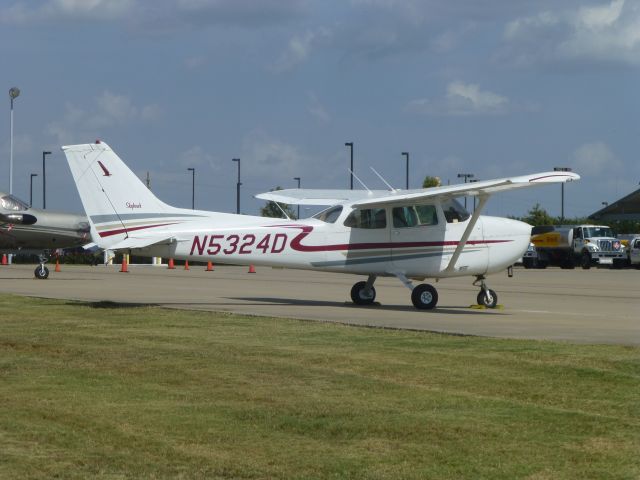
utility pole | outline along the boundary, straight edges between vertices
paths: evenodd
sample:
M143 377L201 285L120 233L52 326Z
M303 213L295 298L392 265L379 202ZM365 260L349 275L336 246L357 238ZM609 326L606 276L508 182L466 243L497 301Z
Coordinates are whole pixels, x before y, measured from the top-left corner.
M354 143L352 142L346 142L345 145L346 146L350 148L350 189L353 190L353 172L354 168L353 157L353 149Z

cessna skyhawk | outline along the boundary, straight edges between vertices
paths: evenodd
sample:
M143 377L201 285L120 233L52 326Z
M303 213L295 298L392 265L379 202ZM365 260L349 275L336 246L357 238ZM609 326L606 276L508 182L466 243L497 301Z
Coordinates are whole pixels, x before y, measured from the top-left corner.
M14 196L0 192L0 251L35 250L39 252L40 264L35 270L35 277L41 279L46 279L50 272L45 265L46 259L44 251L62 248L70 248L79 246L89 243L89 225L86 216L31 208L26 203Z
M472 276L479 287L478 303L491 307L496 307L497 294L486 285L486 276L506 269L522 256L529 245L531 226L516 220L479 215L492 193L579 179L577 174L570 172L550 172L457 185L405 191L327 190L283 190L260 194L256 198L290 204L332 205L327 209L304 220L288 220L175 208L160 201L104 142L62 147L67 159L90 224L92 240L102 249L119 250L135 250L136 255L236 264L273 266L366 275L368 280L356 283L350 291L353 302L362 305L373 303L376 297L374 282L378 276L394 276L410 289L412 304L419 309L433 309L439 300L436 289L430 284L413 285L412 280L437 279L459 276ZM480 201L472 216L455 199L461 196L477 196Z

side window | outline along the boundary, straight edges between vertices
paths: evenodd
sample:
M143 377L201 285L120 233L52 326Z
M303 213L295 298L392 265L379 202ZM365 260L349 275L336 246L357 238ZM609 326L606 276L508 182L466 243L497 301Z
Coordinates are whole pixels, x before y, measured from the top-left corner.
M357 209L350 213L348 217L345 220L344 225L352 228L375 229L379 229L386 228L386 210L383 208L377 208L373 209Z
M640 239L637 239L635 242L635 248L640 248Z
M577 239L581 239L582 237L582 229L580 228L576 228L574 232L574 238Z
M436 225L438 222L436 206L431 205L417 205L413 206L394 207L392 211L393 223L394 228L405 228L429 225Z

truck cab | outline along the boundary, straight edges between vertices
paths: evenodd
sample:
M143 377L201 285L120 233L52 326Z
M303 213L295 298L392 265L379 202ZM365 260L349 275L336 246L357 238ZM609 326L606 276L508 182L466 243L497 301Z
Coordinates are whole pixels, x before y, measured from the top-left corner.
M621 241L616 237L612 229L607 226L584 225L573 228L573 252L580 260L580 264L583 268L587 269L594 265L610 265L616 268L623 268L626 259L625 248Z
M640 268L640 236L636 236L629 241L628 248L628 255L629 265L637 267L635 268Z

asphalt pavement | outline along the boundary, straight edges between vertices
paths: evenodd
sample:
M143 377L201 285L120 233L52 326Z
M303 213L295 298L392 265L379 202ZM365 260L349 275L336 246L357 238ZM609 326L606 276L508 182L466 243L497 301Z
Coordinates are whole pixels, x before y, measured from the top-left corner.
M508 338L558 340L579 343L640 345L640 270L583 269L565 270L553 268L538 270L515 269L514 278L508 278L506 273L489 277L487 285L498 293L500 309L481 309L474 306L478 290L470 277L443 280L434 284L439 294L438 308L431 311L417 311L411 304L410 291L395 278L379 278L375 285L379 304L363 307L351 304L349 293L354 282L366 279L360 276L258 267L255 273L248 273L248 267L216 266L214 271L208 273L203 266L193 266L187 272L180 266L171 271L165 266L131 265L127 274L119 272L120 266L82 266L62 265L60 273L52 271L48 280L38 280L33 277L34 265L0 265L0 292L48 298L152 304L173 308L232 312L242 314L304 319L376 327L407 329Z

